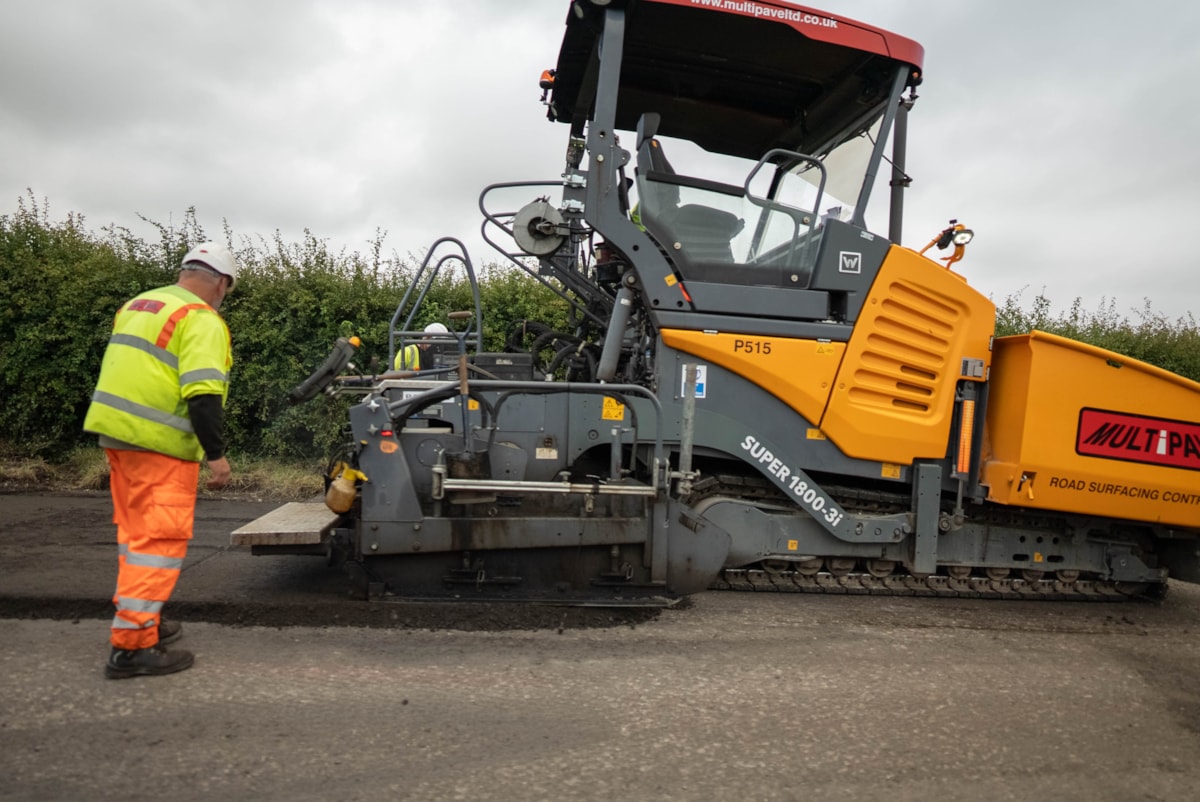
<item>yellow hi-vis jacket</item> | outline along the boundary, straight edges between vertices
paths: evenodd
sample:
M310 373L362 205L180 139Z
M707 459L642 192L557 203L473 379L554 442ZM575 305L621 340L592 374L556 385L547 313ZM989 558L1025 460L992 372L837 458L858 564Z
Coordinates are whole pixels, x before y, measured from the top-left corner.
M397 355L394 362L394 370L405 370L420 371L420 350L417 345L411 344L402 349Z
M217 312L193 293L178 286L165 286L143 293L125 304L116 315L112 334L102 360L100 375L84 423L84 430L184 460L200 462L204 455L189 418L187 400L197 395L219 395L225 401L232 359L229 329Z

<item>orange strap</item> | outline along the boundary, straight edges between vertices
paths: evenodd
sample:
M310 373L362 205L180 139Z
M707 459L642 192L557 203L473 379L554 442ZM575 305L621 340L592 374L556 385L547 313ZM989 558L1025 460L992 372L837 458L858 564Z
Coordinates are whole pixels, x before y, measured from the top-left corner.
M159 347L165 349L171 340L178 323L181 320L193 311L199 309L203 309L215 312L208 304L188 304L177 309L166 322L160 332L155 344Z

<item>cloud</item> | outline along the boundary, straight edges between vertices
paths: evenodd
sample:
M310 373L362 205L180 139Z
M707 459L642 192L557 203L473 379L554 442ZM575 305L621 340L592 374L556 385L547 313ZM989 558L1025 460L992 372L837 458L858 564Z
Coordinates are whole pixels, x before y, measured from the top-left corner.
M179 0L5 0L0 11L0 214L29 188L50 200L53 215L79 211L95 226L115 223L146 233L137 215L167 223L192 207L212 235L227 221L237 236L299 240L306 229L337 247L362 250L378 229L387 232L386 247L407 255L448 234L465 240L477 265L500 258L479 240L478 193L491 182L556 179L561 172L568 128L546 122L536 83L542 69L555 64L567 2L508 3L495 0L407 3L378 0L212 0L202 3ZM1186 235L1200 211L1195 182L1200 121L1188 80L1200 72L1200 46L1194 40L1200 8L1172 3L1169 15L1113 3L984 3L842 0L836 11L918 40L926 49L925 82L910 124L905 244L917 249L954 217L978 232L960 270L996 301L1025 288L1026 299L1043 290L1063 309L1078 295L1088 307L1116 297L1122 309L1140 308L1144 297L1165 314L1185 314L1200 302L1195 251Z

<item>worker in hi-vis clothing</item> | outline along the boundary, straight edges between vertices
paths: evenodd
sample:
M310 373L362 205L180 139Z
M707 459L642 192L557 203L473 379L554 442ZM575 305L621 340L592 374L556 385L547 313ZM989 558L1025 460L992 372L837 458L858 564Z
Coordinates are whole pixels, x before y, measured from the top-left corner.
M405 346L396 356L394 363L394 370L406 370L417 371L421 370L421 352L428 349L432 343L432 335L448 335L448 328L440 322L434 322L427 325L423 330L426 336L419 342Z
M118 544L118 573L111 633L112 650L104 673L111 679L174 673L191 667L195 658L189 651L163 648L183 635L180 623L162 620L161 613L177 582L192 534L200 464L205 459L211 472L206 487L216 490L228 484L232 472L224 453L224 408L232 360L230 332L217 310L237 280L238 264L228 246L206 242L191 249L183 259L177 283L144 292L123 305L117 313L83 429L98 435L110 467L110 482Z

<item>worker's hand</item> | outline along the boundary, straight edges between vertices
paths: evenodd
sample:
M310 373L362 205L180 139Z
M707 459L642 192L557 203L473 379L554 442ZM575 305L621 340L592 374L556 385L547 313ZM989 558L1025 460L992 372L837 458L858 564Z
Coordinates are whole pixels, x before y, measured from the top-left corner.
M229 482L232 474L230 465L227 458L223 457L216 460L208 460L208 467L211 474L206 483L206 487L211 490L217 490L226 486Z

